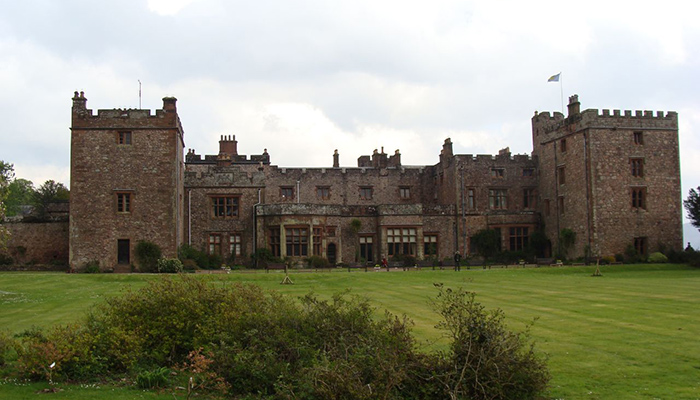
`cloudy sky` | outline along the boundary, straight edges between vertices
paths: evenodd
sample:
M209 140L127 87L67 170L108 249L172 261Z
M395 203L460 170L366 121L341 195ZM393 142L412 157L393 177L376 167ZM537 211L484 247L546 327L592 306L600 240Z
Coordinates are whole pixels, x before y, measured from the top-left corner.
M187 145L201 154L217 154L219 135L236 134L241 154L260 154L266 147L274 164L282 166L331 166L334 148L339 150L341 166L354 166L358 157L383 146L388 153L400 148L404 165L436 164L443 139L452 137L456 153L493 154L508 145L513 153L531 153L530 119L535 111L556 111L562 109L560 84L547 82L548 77L561 71L564 98L577 92L584 108L678 111L679 115L683 193L700 184L700 4L689 1L597 1L575 2L550 1L272 0L242 1L209 0L21 1L0 0L0 159L15 164L16 175L40 183L50 178L69 184L70 100L74 91L84 90L91 109L139 107L139 79L142 83L142 108L161 109L163 96L176 96Z

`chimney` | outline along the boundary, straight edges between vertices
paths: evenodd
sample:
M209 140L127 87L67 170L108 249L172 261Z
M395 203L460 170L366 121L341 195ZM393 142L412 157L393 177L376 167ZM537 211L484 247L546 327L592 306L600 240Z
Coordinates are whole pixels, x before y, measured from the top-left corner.
M86 102L87 100L84 95L83 91L80 92L76 91L74 93L74 97L72 98L73 102L73 109L77 111L78 110L85 110L86 108Z
M333 168L339 168L339 154L337 149L335 149L333 156Z
M163 100L163 110L167 112L177 112L176 105L177 99L174 97L165 97L161 100Z
M569 97L568 112L568 116L571 117L580 114L580 103L578 99L578 95L574 93L574 95Z
M229 157L238 155L237 150L237 142L234 135L223 135L220 137L219 146L220 147L219 154L224 154L229 156Z
M444 156L449 157L453 156L453 150L452 143L450 138L446 138L443 145L442 154Z

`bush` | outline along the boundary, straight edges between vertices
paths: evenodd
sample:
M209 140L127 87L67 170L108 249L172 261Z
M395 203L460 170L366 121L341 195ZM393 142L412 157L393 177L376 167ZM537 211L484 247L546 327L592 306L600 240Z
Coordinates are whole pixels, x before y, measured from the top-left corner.
M84 265L80 268L80 272L85 273L99 273L101 272L99 264L99 261L93 260L94 261L89 261L83 264Z
M0 331L0 367L4 366L9 355L14 348L16 344L14 339L13 339L8 331Z
M202 251L196 249L190 245L186 244L182 244L178 249L178 257L184 266L186 260L193 260L198 267L202 269L209 269L209 255Z
M316 255L314 255L309 257L305 260L309 267L312 268L328 268L330 265L327 259L323 257Z
M166 386L168 382L168 378L170 373L169 369L162 367L149 371L144 371L140 373L136 376L136 383L139 388L146 389L162 388Z
M183 263L178 259L174 259L162 258L157 261L157 273L179 273L183 272Z
M255 252L252 256L252 268L266 268L268 264L277 260L277 259L269 248L257 248Z
M14 260L10 255L3 252L0 252L0 265L12 265L14 262Z
M665 255L660 252L656 252L649 255L648 262L653 263L667 263L668 259Z
M135 251L135 256L141 272L157 272L158 265L157 264L162 254L160 247L156 244L148 241L139 241L136 246Z
M433 371L433 377L440 381L445 391L443 398L494 399L536 399L545 390L550 377L544 360L536 355L527 333L515 333L506 329L503 312L499 309L486 312L485 307L475 301L475 294L461 289L453 290L440 287L440 291L434 304L436 310L443 320L436 327L445 331L448 338L452 341L450 352L442 354L437 366Z
M198 266L195 260L191 259L185 259L181 261L183 265L183 270L187 272L192 272L196 271Z
M621 262L617 260L617 257L611 256L605 256L601 258L601 262L605 264L611 264L615 262Z
M23 377L79 380L113 378L125 373L134 376L139 387L152 388L168 384L168 368L184 370L193 378L190 386L235 398L255 398L438 399L453 398L488 399L532 399L543 393L548 377L544 362L536 355L525 333L513 333L505 329L503 313L499 310L488 312L474 300L474 293L441 288L434 306L444 320L438 325L452 341L447 351L421 355L410 331L411 321L388 314L378 317L367 299L336 294L331 300L321 300L309 294L298 301L249 284L212 285L184 274L176 279L166 277L153 281L137 292L130 291L101 303L78 325L56 328L47 334L32 330L23 335L18 367ZM47 369L55 361L55 368Z

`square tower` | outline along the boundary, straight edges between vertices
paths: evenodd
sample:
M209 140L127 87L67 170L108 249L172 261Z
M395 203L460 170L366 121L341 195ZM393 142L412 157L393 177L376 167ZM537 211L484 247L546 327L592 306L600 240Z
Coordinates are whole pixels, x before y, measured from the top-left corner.
M86 107L87 100L82 92L76 92L73 98L71 133L70 264L73 269L91 261L98 261L102 269L135 264L134 250L138 241L150 241L161 247L164 257L176 257L178 246L182 243L183 227L183 195L184 165L183 161L184 133L177 113L175 97L163 98L163 108L152 115L150 110L128 109L98 110L96 115Z

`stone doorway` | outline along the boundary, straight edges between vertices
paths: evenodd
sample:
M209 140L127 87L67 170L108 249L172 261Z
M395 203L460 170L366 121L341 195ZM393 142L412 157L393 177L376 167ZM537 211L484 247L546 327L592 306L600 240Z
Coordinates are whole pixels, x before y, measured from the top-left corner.
M336 259L336 246L334 243L330 243L327 247L326 251L328 262L329 260L330 265L335 265L337 260Z
M130 264L130 239L119 239L118 242L117 256L117 260L118 264L122 265L126 265Z

